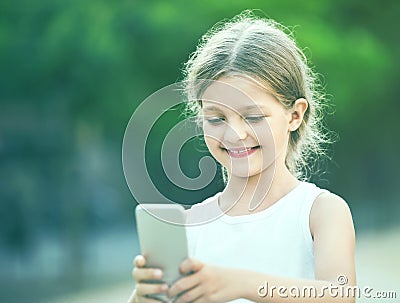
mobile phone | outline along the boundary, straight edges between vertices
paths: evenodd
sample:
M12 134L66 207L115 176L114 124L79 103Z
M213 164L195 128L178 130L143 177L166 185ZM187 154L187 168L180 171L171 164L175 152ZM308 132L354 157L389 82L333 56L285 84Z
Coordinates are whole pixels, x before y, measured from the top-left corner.
M153 268L160 268L163 272L163 277L161 281L153 280L145 282L152 283L166 283L170 286L182 276L179 271L179 266L188 256L188 249L185 224L185 209L180 204L149 204L139 204L136 208L136 221L141 253L146 259L146 267ZM171 301L163 294L157 294L150 297L163 301Z

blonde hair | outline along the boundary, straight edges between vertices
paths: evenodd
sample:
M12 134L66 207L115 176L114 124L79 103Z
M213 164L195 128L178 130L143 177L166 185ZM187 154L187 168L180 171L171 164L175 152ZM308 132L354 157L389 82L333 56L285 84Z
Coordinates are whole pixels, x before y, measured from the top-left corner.
M323 144L331 143L330 133L322 123L323 118L324 96L316 75L308 65L306 56L297 46L291 34L286 34L287 29L273 20L257 17L250 11L245 11L232 19L217 24L203 36L196 50L185 65L184 74L185 93L188 99L187 108L193 113L198 114L201 107L200 99L209 82L204 80L216 80L222 76L237 75L239 74L265 84L280 103L288 110L292 108L296 100L300 98L305 98L309 104L301 126L296 130L291 132L285 161L286 165L292 174L301 179L308 179L311 172L316 168L314 164L319 157L326 154Z

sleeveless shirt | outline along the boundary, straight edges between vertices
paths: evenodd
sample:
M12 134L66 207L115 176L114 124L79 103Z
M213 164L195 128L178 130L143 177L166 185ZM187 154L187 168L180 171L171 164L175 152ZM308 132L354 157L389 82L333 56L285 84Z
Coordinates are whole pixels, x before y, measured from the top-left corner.
M309 218L312 205L318 195L327 191L307 182L302 182L283 197L266 209L250 215L232 216L225 215L219 207L218 202L219 193L192 207L187 214L187 234L190 257L197 259L202 262L220 266L257 271L272 275L294 278L314 279L314 266L313 241L309 226ZM250 302L247 300L239 299L230 302ZM265 281L259 281L261 285Z

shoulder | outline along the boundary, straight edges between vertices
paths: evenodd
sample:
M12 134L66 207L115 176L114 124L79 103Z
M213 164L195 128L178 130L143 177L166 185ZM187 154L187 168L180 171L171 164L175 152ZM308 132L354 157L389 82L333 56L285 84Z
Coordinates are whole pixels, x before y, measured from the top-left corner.
M311 216L317 217L322 216L329 214L346 213L350 213L349 207L346 201L341 197L333 193L329 192L323 192L316 198L311 209Z
M351 212L349 207L346 201L341 197L333 193L329 192L324 192L317 197L314 202L310 212L310 231L313 236L319 232L324 232L333 228L337 230L341 230L340 229L349 231L353 233L353 224Z
M202 201L198 203L194 204L188 209L186 210L188 214L189 213L207 208L215 207L215 204L219 202L218 201L219 196L223 193L219 192L214 195L210 197L209 197Z
M355 245L355 235L353 223L349 207L345 200L336 194L324 192L317 197L314 202L310 214L310 230L313 237L314 260L315 270L315 278L321 280L336 281L339 275L345 275L348 279L350 285L355 285L355 267L354 263Z
M208 198L202 202L192 205L191 208L186 210L186 216L187 224L195 224L207 222L219 216L221 211L218 206L218 198L221 193L218 193L213 196Z

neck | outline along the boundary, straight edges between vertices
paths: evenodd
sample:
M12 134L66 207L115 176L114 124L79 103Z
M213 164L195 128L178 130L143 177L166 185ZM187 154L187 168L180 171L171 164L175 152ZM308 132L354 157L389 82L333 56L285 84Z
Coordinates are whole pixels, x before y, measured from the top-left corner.
M279 167L272 167L268 168L257 175L247 178L243 178L234 176L230 176L228 183L220 198L220 207L227 215L242 215L254 213L266 209L288 193L299 184L299 181L292 175L284 164Z

